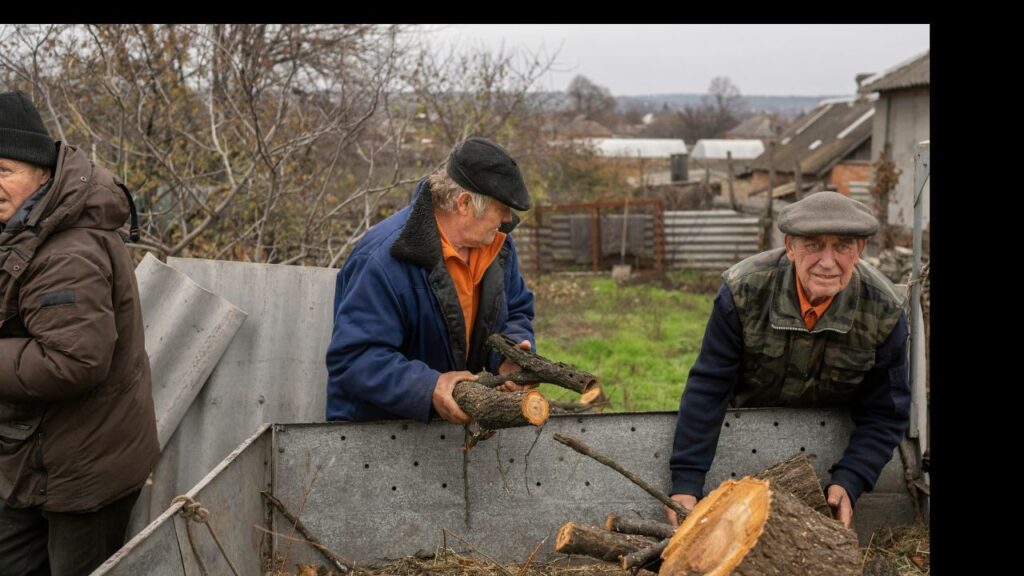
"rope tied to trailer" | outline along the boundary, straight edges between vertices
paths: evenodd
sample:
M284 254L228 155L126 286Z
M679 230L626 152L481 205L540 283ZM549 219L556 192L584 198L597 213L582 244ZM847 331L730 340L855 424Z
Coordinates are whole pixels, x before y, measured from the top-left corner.
M204 576L208 576L209 572L198 550L191 528L192 522L199 523L205 525L224 559L235 576L240 576L238 571L227 554L221 542L209 521L211 517L210 511L193 498L187 495L179 495L173 499L171 505L182 504L179 514L186 519L185 523L188 540L194 556L199 567L200 573Z

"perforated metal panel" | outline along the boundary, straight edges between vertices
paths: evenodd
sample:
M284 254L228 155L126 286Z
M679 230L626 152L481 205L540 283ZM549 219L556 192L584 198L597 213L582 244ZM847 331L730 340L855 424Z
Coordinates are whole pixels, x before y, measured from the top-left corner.
M614 471L552 440L552 433L573 435L668 493L670 486L668 463L676 417L674 413L556 416L541 429L524 428L503 431L469 452L467 527L462 455L463 429L446 423L346 423L275 426L275 493L327 546L350 559L364 563L410 555L421 549L432 550L442 543L442 527L463 536L482 552L502 561L523 561L541 540L547 539L541 554L553 553L554 534L565 521L601 524L609 513L636 514L650 518L664 518L661 504ZM708 475L707 490L728 478L753 473L798 451L816 453L815 470L823 480L845 447L852 425L845 412L781 409L731 411L723 428L716 460ZM863 539L882 523L901 523L911 520L912 505L900 482L902 467L897 459L890 462L876 486L876 493L863 496L857 506L857 528ZM320 562L315 551L291 543L288 556L293 561ZM283 539L278 538L275 550L282 551ZM881 497L885 506L871 505Z

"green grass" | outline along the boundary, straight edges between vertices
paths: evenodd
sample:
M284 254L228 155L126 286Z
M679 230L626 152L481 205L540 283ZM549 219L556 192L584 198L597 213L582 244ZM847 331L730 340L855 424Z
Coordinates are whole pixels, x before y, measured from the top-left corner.
M535 328L539 353L547 358L568 363L599 376L605 395L611 403L605 412L677 410L687 375L697 356L719 279L709 279L691 274L676 274L670 279L673 286L667 288L654 284L619 287L611 277L573 277L541 276L529 284L537 296ZM541 385L541 391L551 399L575 400L573 393L552 385Z

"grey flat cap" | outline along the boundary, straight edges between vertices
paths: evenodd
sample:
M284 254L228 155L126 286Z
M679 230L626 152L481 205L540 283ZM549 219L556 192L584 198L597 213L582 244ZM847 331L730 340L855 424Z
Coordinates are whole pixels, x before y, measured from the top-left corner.
M836 192L820 192L811 195L782 209L778 222L778 229L786 234L797 236L835 235L840 236L865 237L871 236L878 230L879 222L864 204Z
M470 137L456 146L451 153L447 165L447 174L460 186L470 191L492 197L517 210L528 210L530 206L530 197L525 183L517 164L503 147L487 139L480 137Z

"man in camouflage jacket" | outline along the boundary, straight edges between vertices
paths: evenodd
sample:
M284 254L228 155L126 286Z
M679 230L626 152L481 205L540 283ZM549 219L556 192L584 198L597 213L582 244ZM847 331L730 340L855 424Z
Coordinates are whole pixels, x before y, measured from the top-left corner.
M670 463L673 499L691 509L703 492L706 473L712 464L727 406L742 407L783 406L850 407L855 427L843 456L832 468L826 490L827 500L838 520L850 528L855 503L860 494L871 489L909 425L909 388L907 364L908 325L902 297L888 279L860 259L869 237L877 231L878 222L865 206L836 192L821 192L788 206L782 212L777 226L785 235L785 247L767 251L743 260L726 271L708 323L699 356L689 374L681 402Z

